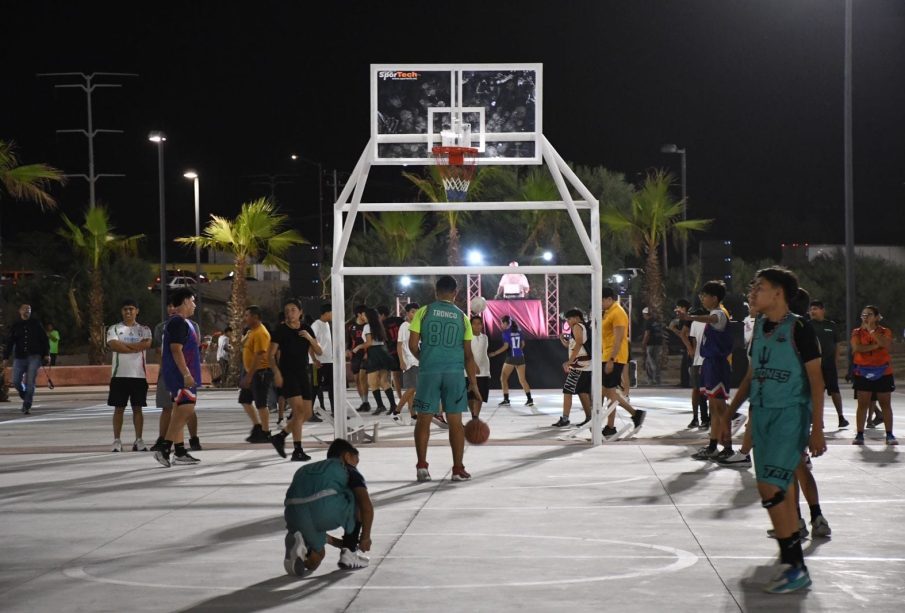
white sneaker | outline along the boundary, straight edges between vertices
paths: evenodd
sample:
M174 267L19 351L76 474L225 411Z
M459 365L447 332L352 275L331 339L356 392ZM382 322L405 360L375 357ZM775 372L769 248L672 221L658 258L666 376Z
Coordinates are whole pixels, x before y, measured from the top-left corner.
M133 444L132 450L135 451L144 451L144 452L148 451L148 447L141 438L137 438Z
M427 468L417 468L417 482L427 482L431 481L431 477Z
M344 547L341 552L338 564L339 568L347 570L354 570L368 567L369 563L369 558L359 551L353 551Z
M809 534L806 522L803 518L799 518L799 534L801 538L806 538ZM776 538L774 528L767 531L768 537L772 538Z
M121 439L115 439L113 443L112 453L113 452L121 452L122 450L122 446Z
M747 421L747 415L739 413L738 416L731 421L731 436L734 437L737 433Z
M812 534L816 537L829 537L832 533L831 529L826 519L820 514L815 520L811 522L811 528Z
M746 467L750 467L751 463L750 456L742 453L736 449L732 455L721 459L718 459L717 462L722 465L726 465Z
M442 429L449 429L449 426L445 418L441 415L434 415L432 419L433 423L437 425Z
M307 570L304 565L305 560L308 552L300 531L292 532L287 534L284 540L286 551L284 562L284 568L289 575L296 576L303 576Z

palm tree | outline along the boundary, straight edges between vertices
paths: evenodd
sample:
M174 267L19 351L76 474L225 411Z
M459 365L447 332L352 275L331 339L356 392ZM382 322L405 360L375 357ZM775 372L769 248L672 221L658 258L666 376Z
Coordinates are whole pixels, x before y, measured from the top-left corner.
M401 265L407 263L421 242L436 232L425 233L424 227L427 216L425 212L384 212L377 216L366 215L375 230L384 250L390 257L393 263Z
M423 176L403 171L403 176L415 185L423 196L432 202L448 202L438 165L429 165ZM444 211L443 220L448 229L447 259L449 266L457 266L461 264L460 249L460 237L458 229L459 220L467 217L467 213L456 211ZM498 171L497 167L489 166L478 168L471 180L467 196L468 200L480 200L483 191L482 182L494 176Z
M67 240L76 252L84 259L91 289L88 302L89 356L89 364L102 364L105 356L106 342L103 319L104 307L104 295L102 283L102 264L114 254L127 253L134 254L143 235L125 237L114 234L107 210L101 205L86 210L84 222L80 227L63 214L62 217L65 227L58 230L58 234ZM76 310L76 320L80 316Z
M566 212L559 210L550 210L537 209L524 212L529 230L528 236L519 254L523 255L532 247L536 250L549 239L548 247L552 248L555 253L561 253L561 232ZM559 201L561 197L557 187L546 167L533 168L520 182L519 189L521 199L525 201Z
M309 242L293 229L283 229L288 217L277 212L273 204L266 197L242 204L240 214L233 220L214 215L200 236L178 238L177 242L189 245L198 245L231 254L234 260L233 280L228 308L229 325L232 329L230 340L230 365L227 380L231 385L238 381L240 342L243 316L247 303L246 267L251 262L261 260L263 264L276 266L280 271L287 271L289 267L284 255L290 247Z
M15 149L14 143L0 140L0 211L2 211L4 201L11 199L36 203L44 210L55 207L57 202L52 195L47 192L52 183L65 184L65 178L60 170L45 164L20 165ZM2 369L0 369L0 402L8 401L7 390ZM3 331L3 317L0 311L0 338L5 338ZM2 255L2 245L0 245L0 255Z
M601 222L612 231L623 233L631 243L637 255L646 257L644 284L644 301L656 313L661 315L664 301L664 284L657 249L664 240L686 238L690 232L704 231L713 220L681 220L685 202L673 200L669 190L675 181L672 175L662 170L655 170L648 174L641 188L633 195L629 212L625 213L613 206L605 206L601 213Z

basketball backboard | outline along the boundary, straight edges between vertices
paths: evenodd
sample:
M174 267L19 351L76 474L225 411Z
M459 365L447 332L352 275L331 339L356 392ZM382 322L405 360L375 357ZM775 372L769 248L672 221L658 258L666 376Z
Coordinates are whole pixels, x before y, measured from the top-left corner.
M371 132L374 149L373 163L387 165L432 164L431 148L441 144L440 133L460 123L470 127L471 146L478 149L477 164L542 164L539 140L542 134L542 64L518 64L429 64L371 65Z

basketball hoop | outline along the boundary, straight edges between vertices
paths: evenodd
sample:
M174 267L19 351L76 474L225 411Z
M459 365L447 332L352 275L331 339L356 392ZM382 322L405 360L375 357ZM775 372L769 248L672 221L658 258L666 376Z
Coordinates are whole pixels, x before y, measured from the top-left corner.
M432 150L432 155L438 168L448 201L453 202L461 202L466 200L469 187L476 171L477 148L458 146L434 146Z

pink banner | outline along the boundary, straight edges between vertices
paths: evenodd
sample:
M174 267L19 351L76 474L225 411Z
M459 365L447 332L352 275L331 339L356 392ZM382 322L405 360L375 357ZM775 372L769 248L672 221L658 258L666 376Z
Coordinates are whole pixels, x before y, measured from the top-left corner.
M526 338L548 338L543 302L535 299L510 299L508 300L487 300L487 305L482 314L484 321L485 333L492 338L499 338L502 333L500 319L505 315L516 321Z

